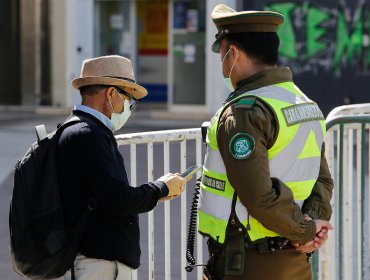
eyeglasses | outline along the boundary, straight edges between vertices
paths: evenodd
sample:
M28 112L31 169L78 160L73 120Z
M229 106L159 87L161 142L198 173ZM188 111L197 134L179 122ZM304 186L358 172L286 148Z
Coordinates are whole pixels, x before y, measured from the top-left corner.
M115 87L115 89L116 89L118 93L122 94L130 98L130 111L133 111L136 107L138 100L139 99L137 99L127 92L122 89L118 87ZM121 98L122 100L122 97Z

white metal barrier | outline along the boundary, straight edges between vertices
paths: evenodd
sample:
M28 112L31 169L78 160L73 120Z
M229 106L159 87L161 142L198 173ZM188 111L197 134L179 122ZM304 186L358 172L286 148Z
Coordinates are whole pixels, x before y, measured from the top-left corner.
M328 115L327 121L326 156L334 181L334 190L332 202L333 209L332 222L335 228L326 244L320 251L314 263L315 279L321 280L332 279L348 280L361 279L366 280L370 279L370 185L369 181L370 169L369 161L370 157L369 135L370 131L370 104L358 104L338 107Z
M188 140L195 140L195 164L202 165L202 148L201 129L186 129L163 131L158 131L120 135L116 136L117 141L119 146L126 145L130 145L130 159L131 179L130 181L131 185L136 186L138 177L137 168L137 158L136 156L138 143L147 145L147 160L148 164L147 169L147 177L148 181L155 179L153 174L155 166L153 162L153 143L163 143L163 163L164 165L163 174L170 172L170 143L177 142L180 146L180 153L174 156L180 158L180 172L185 171L188 166L186 166L187 153L186 149ZM166 238L164 239L165 257L164 280L177 279L171 276L171 264L173 261L171 251L171 240L175 240L171 237L171 229L170 216L170 201L164 202L164 234ZM186 249L187 227L187 196L185 191L181 196L181 213L180 217L181 237L181 280L187 279L188 274L184 269L187 264L185 255ZM153 211L148 213L148 279L162 279L155 276L154 265L156 256L154 250L154 220ZM196 248L197 248L196 259L201 263L203 258L203 249L202 238L198 234ZM197 279L202 279L202 269L200 266L196 272ZM133 280L137 279L136 271ZM195 272L192 273L194 277Z
M370 279L370 184L369 180L370 170L369 160L370 156L370 115L363 114L367 109L370 113L370 104L355 106L353 112L347 107L339 109L329 115L327 122L328 131L326 141L326 156L331 170L335 185L332 203L333 209L332 222L335 228L326 244L319 252L314 259L313 269L314 279L321 280L341 279L339 280ZM147 180L153 180L153 143L163 143L163 155L164 173L170 172L170 142L180 142L180 153L175 156L180 158L180 170L184 171L186 167L186 141L195 140L195 152L196 164L202 164L202 154L201 129L182 129L169 131L160 131L121 135L116 136L119 146L130 145L131 186L137 184L137 144L143 144L147 145ZM164 209L165 259L164 280L177 279L171 276L171 267L170 208L170 202L165 202ZM181 197L181 237L181 280L188 279L185 269L186 263L185 253L186 248L187 197L184 193ZM155 279L154 269L155 257L154 247L153 212L149 212L148 217L148 279ZM197 243L197 263L203 263L202 239L198 234ZM196 274L196 279L202 279L202 268L198 267ZM135 273L134 280L138 279Z

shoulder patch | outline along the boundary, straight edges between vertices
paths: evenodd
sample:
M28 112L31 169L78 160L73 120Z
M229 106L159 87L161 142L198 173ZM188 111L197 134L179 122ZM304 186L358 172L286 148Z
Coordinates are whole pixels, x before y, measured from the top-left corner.
M249 109L253 108L253 107L256 102L256 98L254 97L246 97L248 98L243 98L238 101L235 103L235 107L236 109L243 108Z
M253 137L247 133L243 132L244 133L238 133L234 135L229 144L229 150L232 156L236 159L241 160L249 158L253 153L255 149L255 141Z

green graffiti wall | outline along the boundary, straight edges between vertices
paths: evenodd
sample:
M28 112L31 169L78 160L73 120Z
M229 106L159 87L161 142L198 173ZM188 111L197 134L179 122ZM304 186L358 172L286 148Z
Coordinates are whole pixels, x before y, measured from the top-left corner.
M370 103L370 48L369 44L370 28L370 0L247 0L242 0L244 10L273 10L284 14L285 22L279 29L278 34L280 38L279 61L279 66L287 66L291 68L296 84L312 99L317 102L327 115L334 107L346 104L363 103Z
M328 71L333 71L338 77L342 75L342 69L347 67L354 68L366 75L370 76L369 28L369 20L370 14L363 1L353 10L351 10L343 4L334 7L324 6L326 1L322 1L320 5L307 1L300 2L296 1L278 3L274 2L268 3L263 7L266 9L276 11L285 15L285 22L278 32L281 41L280 52L280 57L284 60L293 61L295 69L300 72L310 71L314 68L321 68Z

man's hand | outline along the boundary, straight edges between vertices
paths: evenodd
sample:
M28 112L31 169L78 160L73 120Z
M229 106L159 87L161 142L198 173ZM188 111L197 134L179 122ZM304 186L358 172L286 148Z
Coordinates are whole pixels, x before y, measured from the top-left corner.
M163 202L168 201L169 201L176 198L180 196L180 194L176 195L170 196L168 196L160 198L159 201Z
M296 242L291 242L292 246L294 246L297 251L304 253L310 253L319 248L323 245L328 238L328 231L333 229L333 227L329 222L321 220L314 220L316 224L316 233L317 233L313 240L309 241L304 244L300 244ZM305 214L304 217L305 220L312 220L309 216Z
M187 181L187 180L179 176L178 172L175 174L169 173L159 178L158 180L164 182L168 188L169 192L167 197L163 198L161 198L161 201L169 200L174 198L178 196L183 192L185 188L184 187Z

